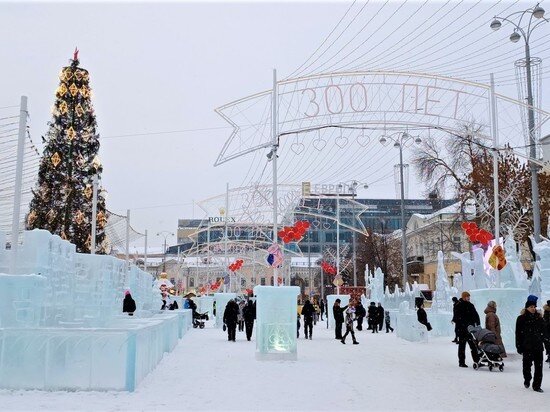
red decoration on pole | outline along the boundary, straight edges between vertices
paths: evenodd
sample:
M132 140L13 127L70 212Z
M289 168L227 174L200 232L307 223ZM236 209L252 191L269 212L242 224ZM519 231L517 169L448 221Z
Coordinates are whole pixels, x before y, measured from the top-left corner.
M78 59L78 55L79 51L77 47L75 47L75 50L73 56L73 61L77 61Z

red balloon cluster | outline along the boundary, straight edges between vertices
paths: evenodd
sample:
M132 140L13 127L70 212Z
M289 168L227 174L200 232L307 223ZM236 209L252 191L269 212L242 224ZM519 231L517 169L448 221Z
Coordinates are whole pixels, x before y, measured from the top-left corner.
M285 243L296 242L300 241L307 230L309 229L310 225L309 221L305 220L301 221L297 221L293 226L286 226L281 230L278 233L279 238Z
M336 275L337 270L336 269L335 267L328 263L324 261L322 263L321 261L321 266L324 272L325 272L332 275Z
M234 262L235 263L230 264L228 268L232 271L234 272L240 269L242 266L244 262L242 259L239 259Z
M480 229L475 222L462 222L461 226L472 243L480 243L485 246L485 245L489 244L490 240L494 239L494 236L489 232L483 229Z

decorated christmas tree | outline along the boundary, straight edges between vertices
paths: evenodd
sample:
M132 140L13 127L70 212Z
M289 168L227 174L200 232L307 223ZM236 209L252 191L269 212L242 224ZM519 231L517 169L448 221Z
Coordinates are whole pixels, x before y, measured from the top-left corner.
M56 99L52 110L53 116L47 134L41 138L45 146L39 168L38 180L27 218L27 229L45 229L75 244L78 252L87 253L91 252L93 181L94 175L98 174L98 183L103 169L98 156L99 146L99 136L96 131L96 119L92 105L88 71L79 67L78 50L76 50L69 66L63 68L60 74L60 84L56 91ZM103 193L98 186L96 233L96 253L105 253L106 246L105 227L107 218Z

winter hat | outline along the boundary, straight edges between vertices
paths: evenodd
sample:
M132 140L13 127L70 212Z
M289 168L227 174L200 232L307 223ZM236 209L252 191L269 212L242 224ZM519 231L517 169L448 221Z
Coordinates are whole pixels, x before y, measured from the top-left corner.
M538 301L538 297L534 295L529 295L527 299L529 301L534 301L536 303Z
M467 297L470 297L470 293L467 291L463 291L461 295L462 300L463 299Z
M341 303L341 301L339 298L335 300L335 303Z
M489 301L487 305L488 307L495 308L496 306L496 302L494 301Z
M531 306L537 306L537 301L532 299L531 300L532 296L529 296L527 301L525 305L525 308L527 308Z
M125 291L125 296L130 295L130 291L128 290Z
M547 303L548 306L550 306L550 300L548 300Z

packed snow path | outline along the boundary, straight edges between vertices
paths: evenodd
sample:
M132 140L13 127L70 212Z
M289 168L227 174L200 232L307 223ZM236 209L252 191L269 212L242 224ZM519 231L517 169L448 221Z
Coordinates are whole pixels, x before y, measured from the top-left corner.
M191 330L183 339L172 353L166 354L160 364L140 385L134 393L118 392L70 392L0 391L0 410L58 411L73 410L105 411L136 410L190 411L199 410L368 410L372 411L395 410L419 411L434 410L513 410L548 411L550 403L550 370L547 363L544 367L543 395L523 387L520 355L514 354L506 359L504 372L473 369L467 352L468 369L458 368L457 346L450 342L451 338L431 339L429 343L411 343L396 338L395 334L373 334L369 331L355 332L360 345L353 345L349 335L346 346L337 341L323 323L317 323L313 332L313 340L304 340L302 330L298 345L298 362L255 361L255 341L247 342L243 332L237 332L237 342L228 342L226 332L208 327L203 330Z

